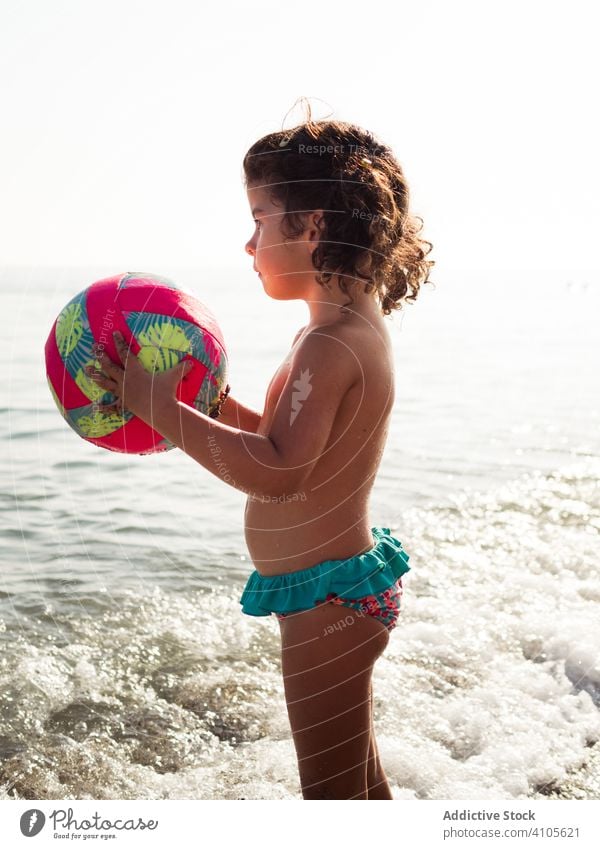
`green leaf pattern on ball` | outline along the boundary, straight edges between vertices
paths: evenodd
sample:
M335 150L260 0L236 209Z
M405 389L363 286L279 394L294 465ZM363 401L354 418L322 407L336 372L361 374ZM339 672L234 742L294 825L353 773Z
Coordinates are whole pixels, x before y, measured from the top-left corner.
M87 314L86 298L88 293L84 290L74 297L64 309L57 320L55 332L55 340L67 372L90 400L96 400L90 383L84 383L81 378L88 378L83 371L84 366L93 363L99 369L99 362L94 360L91 349L94 339L92 335Z
M191 344L182 327L169 319L154 321L154 322L136 334L138 341L141 346L154 346L160 348L169 348L180 352L187 355L191 350Z
M56 341L58 349L64 360L75 348L84 334L84 325L82 319L82 315L81 304L77 302L71 302L62 310L57 320L56 327Z
M125 418L117 413L106 414L98 411L90 415L85 415L78 418L77 423L77 428L83 436L91 438L98 438L106 436L123 426Z
M141 347L138 357L145 369L150 373L165 371L177 365L186 353L191 352L191 343L180 326L168 320L156 321L137 334L137 339Z

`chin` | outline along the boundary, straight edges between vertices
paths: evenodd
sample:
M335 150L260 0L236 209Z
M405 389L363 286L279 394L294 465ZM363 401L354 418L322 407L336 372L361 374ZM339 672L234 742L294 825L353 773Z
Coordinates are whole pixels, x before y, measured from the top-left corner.
M284 288L283 286L275 284L276 285L270 285L263 280L263 289L268 296L273 299L282 301L295 299L297 296Z
M281 301L285 301L298 300L300 296L296 294L288 292L268 290L265 290L267 295L271 298L275 300Z
M302 287L295 285L290 277L280 276L271 283L263 281L263 286L266 292L272 299L280 301L289 301L303 299L303 294Z

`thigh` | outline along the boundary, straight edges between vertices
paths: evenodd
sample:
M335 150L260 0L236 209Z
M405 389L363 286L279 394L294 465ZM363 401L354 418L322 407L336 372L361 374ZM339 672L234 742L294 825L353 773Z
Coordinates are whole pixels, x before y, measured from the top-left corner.
M279 620L282 638L282 668L288 713L297 756L304 798L366 798L368 761L371 732L371 700L370 685L373 665L388 643L389 633L380 622L357 611L324 602L312 609L296 613Z

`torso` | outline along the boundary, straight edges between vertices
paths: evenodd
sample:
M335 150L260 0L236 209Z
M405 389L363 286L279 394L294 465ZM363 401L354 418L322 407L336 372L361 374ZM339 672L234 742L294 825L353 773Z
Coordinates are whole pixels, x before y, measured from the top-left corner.
M391 339L382 317L373 327L366 323L336 328L340 336L357 354L364 377L348 391L339 408L326 449L297 494L279 502L274 499L251 496L247 499L245 514L245 539L255 568L262 575L282 574L310 567L325 560L346 558L370 549L373 544L368 511L368 501L385 445L390 417L395 397L395 377ZM302 334L274 376L267 391L264 412L257 433L266 434L280 394L289 374L293 353L302 342Z

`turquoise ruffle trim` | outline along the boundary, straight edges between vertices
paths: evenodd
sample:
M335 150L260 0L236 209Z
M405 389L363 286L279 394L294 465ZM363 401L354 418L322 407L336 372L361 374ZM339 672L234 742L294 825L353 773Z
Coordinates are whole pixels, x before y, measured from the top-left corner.
M271 576L261 576L255 569L249 577L239 602L243 613L254 616L267 616L273 612L284 613L314 607L316 600L324 600L329 592L333 592L343 597L357 598L381 592L394 584L397 579L412 568L408 565L409 556L398 539L391 535L389 528L373 527L372 532L376 544L368 551L345 560L327 560L314 566L289 573Z

